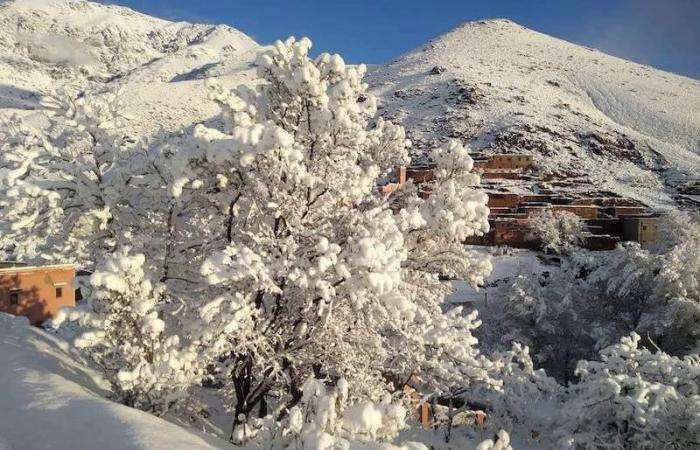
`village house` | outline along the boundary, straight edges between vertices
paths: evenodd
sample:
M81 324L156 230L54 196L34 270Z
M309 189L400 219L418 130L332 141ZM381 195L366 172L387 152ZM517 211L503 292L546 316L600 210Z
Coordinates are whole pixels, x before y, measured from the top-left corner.
M72 285L75 274L75 266L68 264L63 265L31 266L15 263L0 263L0 312L27 317L32 325L38 325L55 316L60 308L75 305L75 292Z

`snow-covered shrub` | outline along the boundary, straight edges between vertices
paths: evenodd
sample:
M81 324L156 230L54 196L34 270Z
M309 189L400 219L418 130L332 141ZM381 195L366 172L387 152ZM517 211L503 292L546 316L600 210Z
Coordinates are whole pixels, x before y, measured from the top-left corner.
M124 252L119 252L106 259L90 277L92 293L83 306L62 309L52 323L58 327L65 321L77 322L81 330L75 338L74 345L85 353L98 366L112 386L115 399L125 404L158 413L165 412L175 400L182 397L190 386L200 381L203 375L202 365L197 350L184 342L168 328L162 314L162 305L164 294L160 286L154 287L145 276L143 269L145 258L142 254L130 255Z
M207 217L205 228L214 231L204 247L208 253L201 271L219 300L206 303L201 338L219 351L216 374L228 395L236 417L247 416L274 398L280 412L300 402L303 381L310 376L348 379L357 398L378 402L393 386L387 379L406 380L412 373L425 381L427 392L448 392L451 386L488 381L487 360L479 354L471 332L479 323L474 315L463 315L458 309L443 315L442 302L450 287L438 279L441 274L479 284L490 269L489 261L465 249L462 242L466 237L488 231L486 195L474 189L480 178L471 173L472 162L465 148L452 140L436 151L436 177L427 201L414 195L406 196L400 205L377 194L376 179L409 159L404 128L375 117L376 101L363 81L365 66L347 66L339 55L322 54L314 60L308 58L309 40L278 42L258 59L258 72L265 82L254 89L243 86L230 93L215 81L210 82L211 96L222 106L224 126L218 129L196 126L191 144L174 154L173 164L181 173L173 179L172 193L188 196L188 208L179 217ZM196 234L198 227L185 223ZM223 311L231 320L220 319Z
M673 354L682 354L700 349L700 333L697 328L700 321L700 247L700 222L683 215L673 217L674 232L668 240L655 248L641 248L637 243L629 243L602 257L597 269L590 274L590 283L600 289L601 302L606 301L608 310L613 316L626 323L629 331L635 331L644 336L650 336L664 350Z
M663 348L676 352L700 352L700 221L696 215L693 220L685 222L686 226L678 240L668 251L662 254L660 271L655 279L657 288L655 294L657 301L664 300L668 303L670 312L666 317L666 330ZM683 226L682 222L676 226Z
M502 337L503 342L520 342L528 346L532 351L536 366L546 369L547 373L565 384L569 384L578 360L592 357L595 353L595 347L599 332L607 330L597 328L596 323L591 321L595 315L585 280L577 279L577 267L564 259L564 267L560 268L552 267L545 278L542 274L538 277L519 275L513 281L503 305L501 321L506 332Z
M524 346L519 343L513 343L511 350L494 354L493 378L501 382L496 390L488 386L475 390L468 391L465 395L468 400L488 406L488 419L491 427L496 426L511 430L515 429L526 430L528 434L545 432L549 424L549 414L561 399L562 387L542 369L535 369L528 347Z
M640 346L640 335L633 333L628 337L623 338L620 343L607 348L600 352L601 361L581 361L576 371L581 380L570 389L569 399L560 407L552 434L556 439L556 449L618 449L622 450L687 449L700 447L700 359L697 354L680 359L659 351L653 352Z
M542 245L542 249L547 252L562 253L570 253L581 241L582 224L580 218L576 215L567 211L554 211L550 209L543 209L530 217L529 225L532 233Z
M493 439L488 439L479 444L474 450L514 450L510 443L510 436L504 430L500 430Z
M391 444L406 424L407 411L401 403L391 401L389 397L378 403L350 398L347 380L340 378L332 388L325 385L322 381L311 378L303 384L301 400L292 408L281 422L276 422L270 415L260 419L252 418L242 418L243 424L235 429L232 440L235 444L242 445L252 442L273 449L307 448L312 449L359 448L369 450L428 450L425 445L413 441L397 446Z

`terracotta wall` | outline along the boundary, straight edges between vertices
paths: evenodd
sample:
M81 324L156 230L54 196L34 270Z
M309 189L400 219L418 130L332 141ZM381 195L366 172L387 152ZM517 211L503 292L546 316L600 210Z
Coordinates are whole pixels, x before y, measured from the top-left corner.
M491 156L484 168L487 169L513 169L526 168L532 165L532 155L510 154L500 154Z
M514 180L523 178L519 172L503 170L487 170L482 173L481 176L482 179L510 179Z
M595 219L586 220L585 224L590 232L596 234L607 234L612 236L623 237L623 227L622 220L618 218L599 218Z
M507 193L488 193L488 202L487 206L490 208L513 208L518 206L521 200L519 194Z
M620 241L620 238L616 236L602 235L589 235L585 237L583 245L585 249L596 251L602 251L611 250L615 248Z
M638 206L615 206L606 208L605 212L609 214L614 217L617 217L633 215L639 215L644 213L648 210L644 207Z
M567 211L572 213L578 216L583 219L596 219L598 216L598 207L594 205L553 205L552 209L556 211Z
M406 168L405 174L405 178L408 179L413 180L414 183L418 184L429 181L432 181L434 177L434 168L429 166L410 166Z
M531 229L529 228L527 219L521 220L510 220L496 221L494 224L493 245L506 245L515 248L523 248L537 250L542 246L532 234Z
M63 266L61 267L42 267L5 269L0 271L0 311L16 315L27 316L33 325L37 325L54 316L61 307L75 305L75 294L72 284L75 274L74 268Z

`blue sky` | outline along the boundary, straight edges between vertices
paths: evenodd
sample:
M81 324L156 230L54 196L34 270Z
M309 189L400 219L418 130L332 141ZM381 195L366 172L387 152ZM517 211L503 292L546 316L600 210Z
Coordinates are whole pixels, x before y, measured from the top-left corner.
M127 6L144 13L171 20L183 20L205 23L225 23L246 33L260 43L268 43L291 35L310 37L314 42L314 50L340 53L349 62L383 63L467 21L489 18L506 17L529 28L639 62L700 79L700 0L396 0L217 0L105 0L110 3Z

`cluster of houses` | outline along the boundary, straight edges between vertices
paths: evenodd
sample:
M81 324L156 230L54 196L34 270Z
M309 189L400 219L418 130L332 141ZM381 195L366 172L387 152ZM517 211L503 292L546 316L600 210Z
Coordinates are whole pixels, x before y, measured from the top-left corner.
M531 154L507 154L485 155L473 155L474 170L481 174L483 186L489 196L488 205L490 209L489 221L492 229L487 234L470 238L466 243L474 245L505 246L538 250L542 245L533 234L530 224L531 217L543 210L567 211L579 217L584 226L582 247L592 250L610 250L623 241L634 241L645 244L656 240L659 214L652 211L639 201L622 197L610 192L581 189L581 183L565 181L542 183L528 171L533 162ZM419 195L426 196L430 195L428 181L433 179L434 164L424 163L397 168L395 180L380 187L381 193L388 194L409 180L418 186ZM556 189L557 185L561 186L574 185L577 189Z

